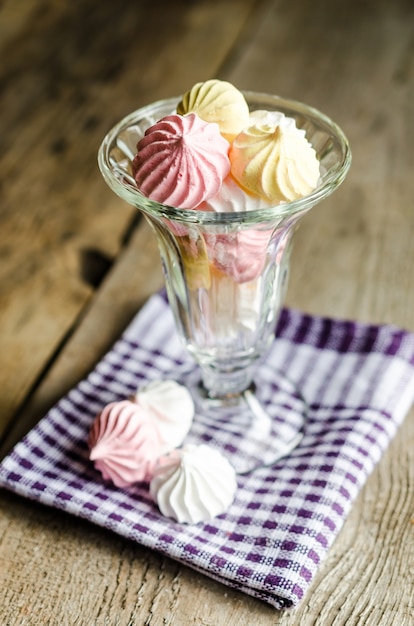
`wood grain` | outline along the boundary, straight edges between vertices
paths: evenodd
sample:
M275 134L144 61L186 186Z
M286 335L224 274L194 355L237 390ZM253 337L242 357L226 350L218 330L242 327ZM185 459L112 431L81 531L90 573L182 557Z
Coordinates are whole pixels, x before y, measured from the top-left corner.
M55 358L48 374L26 401L16 415L16 423L11 430L9 436L3 437L3 443L0 447L1 458L56 402L83 378L84 378L97 362L110 348L149 296L159 290L163 285L163 278L158 250L152 233L146 221L142 220L121 252L116 263L103 282L95 295L91 305L73 327L71 336L66 340L64 349Z
M95 2L27 1L0 5L0 40L2 96L0 174L0 413L3 430L10 423L8 435L2 439L3 452L96 362L162 280L156 247L146 225L104 187L96 168L97 145L108 128L124 114L151 100L179 93L194 82L214 75L234 81L239 87L267 91L302 100L319 107L338 122L348 134L355 158L345 185L305 217L296 236L287 304L313 313L395 324L414 330L413 248L414 78L414 6L410 0L348 2L267 0L263 1ZM266 626L410 626L414 621L414 414L412 410L362 491L303 603L295 611L282 614L245 595L229 589L162 556L87 523L4 492L0 494L0 622L13 626L55 624L131 625Z
M5 3L1 9L0 56L8 62L0 66L0 83L2 87L0 255L0 365L3 391L0 398L0 434L49 364L93 296L94 289L85 279L84 261L94 253L110 263L116 259L121 249L123 238L135 211L109 193L98 172L96 157L99 144L110 127L123 116L148 101L182 92L198 80L215 74L246 26L255 1L231 2L158 2L122 0L118 3L86 1L77 5L67 2L45 1L41 3Z

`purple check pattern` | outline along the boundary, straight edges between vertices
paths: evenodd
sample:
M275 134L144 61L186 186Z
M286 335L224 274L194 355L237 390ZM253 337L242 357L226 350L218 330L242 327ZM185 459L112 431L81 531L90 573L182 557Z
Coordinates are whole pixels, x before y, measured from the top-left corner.
M156 295L151 298L120 339L86 379L64 397L0 464L0 485L26 497L79 516L177 560L232 587L263 600L278 608L288 608L300 602L339 531L355 498L410 408L414 395L414 335L389 325L377 326L310 316L289 309L282 312L275 341L266 360L266 371L281 370L300 387L310 407L305 435L299 446L288 457L270 468L263 468L240 478L235 501L227 513L207 523L184 526L162 516L149 496L148 485L140 483L123 491L105 483L88 459L87 434L93 419L106 403L127 397L144 381L173 377L174 372L189 361L176 334L170 310L163 295Z

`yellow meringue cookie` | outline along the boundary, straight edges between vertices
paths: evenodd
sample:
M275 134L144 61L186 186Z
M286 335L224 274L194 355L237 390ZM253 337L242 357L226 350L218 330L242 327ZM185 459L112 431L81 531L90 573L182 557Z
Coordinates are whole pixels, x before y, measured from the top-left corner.
M177 107L177 114L184 115L191 112L195 113L202 119L207 122L216 122L219 126L221 133L227 140L231 141L235 136L239 134L249 121L249 109L246 101L242 93L229 82L215 79L211 79L204 82L197 83L188 91L184 95Z
M306 139L304 131L297 128L290 118L284 118L277 123L272 123L265 119L247 127L236 137L231 146L229 154L231 163L231 173L241 186L248 191L276 204L282 202L295 200L309 194L317 185L320 173L318 160L314 148Z

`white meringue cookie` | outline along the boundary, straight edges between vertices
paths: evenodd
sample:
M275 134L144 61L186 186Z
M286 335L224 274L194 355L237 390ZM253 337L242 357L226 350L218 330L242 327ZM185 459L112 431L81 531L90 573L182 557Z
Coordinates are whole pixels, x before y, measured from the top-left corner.
M271 202L257 195L250 194L241 188L231 175L225 178L219 191L215 196L205 201L196 207L197 210L206 211L213 211L218 213L227 212L243 212L269 208L273 206Z
M248 126L251 125L263 125L274 127L279 125L288 128L292 128L296 129L296 122L294 118L289 117L285 116L282 112L276 111L257 110L250 113ZM301 134L305 135L305 131L301 130L300 131Z
M236 472L230 463L221 453L207 445L203 444L198 446L189 444L179 450L175 450L158 459L150 485L150 494L156 502L162 514L179 522L193 524L203 521L207 521L225 512L233 501L237 487Z
M156 426L158 431L163 453L180 446L183 442L190 429L194 415L194 403L190 393L185 387L172 380L157 380L146 385L136 391L135 401L144 408L151 411L156 421Z

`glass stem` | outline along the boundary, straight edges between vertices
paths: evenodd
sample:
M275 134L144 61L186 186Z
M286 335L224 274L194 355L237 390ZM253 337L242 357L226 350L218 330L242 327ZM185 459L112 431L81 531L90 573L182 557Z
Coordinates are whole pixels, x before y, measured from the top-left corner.
M219 370L208 366L202 367L202 381L205 393L209 398L216 399L223 399L238 396L251 386L256 363L241 369L237 369L230 371Z

